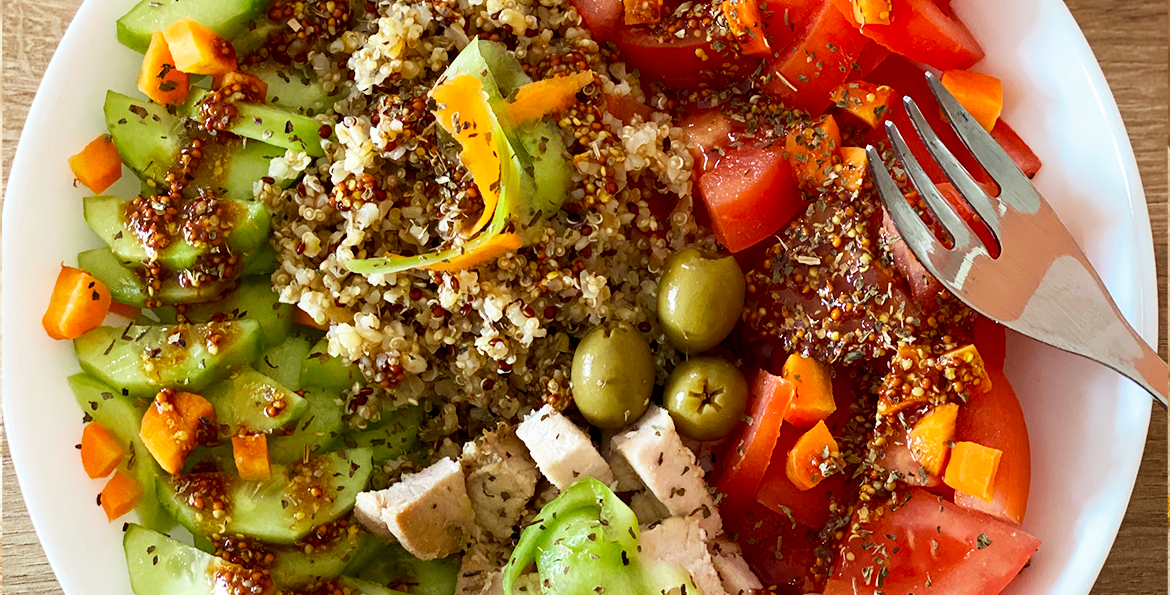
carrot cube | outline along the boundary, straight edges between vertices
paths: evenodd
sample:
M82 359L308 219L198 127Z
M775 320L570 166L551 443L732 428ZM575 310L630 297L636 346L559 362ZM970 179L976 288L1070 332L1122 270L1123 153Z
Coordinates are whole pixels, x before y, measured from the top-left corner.
M863 26L868 24L883 25L889 25L891 22L892 0L852 0L853 12L854 18L859 25Z
M831 92L831 99L837 107L850 113L863 121L874 129L889 115L894 91L891 87L862 81L852 81L839 86Z
M814 125L794 128L787 133L785 150L798 184L807 189L824 187L833 171L834 160L842 144L840 130L833 116L827 115Z
M858 147L841 147L841 169L840 174L843 187L850 192L861 191L868 163L868 156L865 149Z
M210 402L196 394L165 389L158 394L142 419L140 433L144 445L163 469L172 474L177 474L182 468L188 454L199 444L204 426L214 427L215 411Z
M164 29L162 33L168 45L176 67L184 73L216 76L226 74L235 70L237 66L236 53L231 43L211 30L188 18L183 18Z
M990 132L994 127L1001 114L1004 102L1002 84L999 79L985 74L959 70L948 70L941 76L941 82L984 129Z
M786 476L802 492L813 488L839 468L839 447L822 419L800 438L789 452L786 465Z
M952 450L943 480L945 484L959 492L973 496L987 502L991 501L994 482L1002 454L1001 450L984 446L973 442L957 442Z
M801 428L808 428L827 418L836 410L829 367L819 361L796 354L792 354L786 359L781 375L795 386L796 394L785 417L785 422Z
M82 270L72 267L62 266L53 290L48 308L42 320L42 325L50 337L57 340L74 339L101 325L109 310L111 302L109 290L103 283Z
M232 437L233 456L240 479L247 480L264 480L270 477L271 471L266 439L266 435L262 434L240 435Z
M108 135L102 135L88 144L81 152L69 158L68 163L75 177L84 185L95 193L100 194L121 178L122 174L122 160L115 146Z
M135 479L118 470L102 490L100 496L101 505L105 512L108 520L112 521L123 516L138 506L144 493L142 485Z
M947 458L950 443L953 439L959 408L958 404L948 403L936 407L915 424L909 435L907 444L914 458L930 476L937 477L941 475Z
M143 63L137 81L138 89L157 103L165 105L180 104L188 98L190 83L188 74L177 69L173 57L162 32L155 31L152 37L151 42L143 59Z
M115 470L127 455L127 449L112 433L103 426L95 422L91 422L84 427L80 447L80 454L83 466L88 476L94 479L106 477Z

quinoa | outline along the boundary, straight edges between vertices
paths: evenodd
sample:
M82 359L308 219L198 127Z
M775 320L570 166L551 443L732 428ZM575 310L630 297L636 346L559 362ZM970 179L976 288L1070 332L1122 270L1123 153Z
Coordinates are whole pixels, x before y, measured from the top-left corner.
M346 97L317 119L337 137L323 142L327 156L314 160L294 150L271 162L270 177L256 184L256 194L273 211L273 241L281 264L271 279L283 302L296 304L320 324L328 326L328 353L357 363L378 393L366 393L359 408L349 407L351 426L377 419L381 410L407 403L424 403L428 410L423 436L440 450L446 436L463 438L548 402L561 409L571 402L570 362L576 341L602 320L624 320L643 332L653 349L660 382L680 356L667 342L655 315L658 277L669 254L691 245L714 251L715 239L692 215L695 163L680 128L673 124L665 97L645 94L638 78L591 38L568 0L471 0L464 2L394 0L354 18L352 29L308 52L306 60L323 80L338 81ZM560 211L534 229L528 245L477 268L447 272L416 269L394 274L353 274L344 267L347 259L416 254L462 245L462 222L478 216L484 208L470 175L448 148L441 145L425 98L451 60L474 37L504 43L534 80L592 70L597 78L577 95L580 101L555 117L575 173L569 199ZM624 122L605 109L606 96L621 96L652 107ZM303 181L284 191L273 182L304 174Z

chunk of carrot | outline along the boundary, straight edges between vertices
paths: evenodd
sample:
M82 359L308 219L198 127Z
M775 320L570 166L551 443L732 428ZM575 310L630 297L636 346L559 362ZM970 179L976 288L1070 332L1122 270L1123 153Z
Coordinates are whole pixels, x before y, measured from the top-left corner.
M938 406L928 413L915 424L908 437L907 445L913 457L929 476L936 477L941 475L950 449L949 446L954 437L956 422L960 406L952 402Z
M75 178L93 192L100 194L121 178L122 174L122 160L114 144L108 135L103 134L85 146L82 151L67 160Z
M840 85L831 92L831 99L837 107L848 112L864 122L872 128L876 128L889 114L895 93L893 89L886 85L879 85L863 81L852 81Z
M101 325L110 309L111 297L108 288L100 281L80 269L63 265L56 281L47 310L42 320L43 326L49 336L57 340L74 339Z
M482 245L473 250L452 259L423 267L424 269L440 271L455 271L472 268L491 261L507 252L517 250L523 245L520 236L514 233L503 233L493 237Z
M852 0L853 14L854 18L859 25L864 26L868 24L889 25L891 22L892 0Z
M842 147L840 152L841 156L841 170L839 174L841 178L843 187L850 192L857 192L862 189L868 164L868 156L865 149L860 147Z
M218 89L233 85L237 87L234 91L241 93L251 101L262 102L266 99L268 87L267 83L256 76L238 71L233 71L213 78L213 86Z
M990 503L995 479L1002 454L1001 450L984 446L973 442L956 442L950 456L943 479L944 483L959 492L973 496Z
M942 83L985 130L991 131L1001 115L1004 101L1002 83L998 78L975 72L959 70L949 70L944 72L941 78Z
M825 187L833 171L834 160L841 146L841 136L839 128L833 116L825 115L815 125L793 128L786 136L785 151L799 185L806 189Z
M237 65L236 53L231 43L206 27L189 18L182 18L163 30L163 35L173 57L175 66L182 72L203 75L223 75L235 70Z
M84 427L80 446L80 455L83 466L88 476L93 479L106 477L115 470L127 455L127 449L108 429L96 422L91 422Z
M264 434L232 436L233 459L234 458L239 477L245 480L264 480L269 478L271 474L270 464L266 438Z
M512 102L508 104L509 114L514 124L521 124L539 119L547 115L554 114L571 106L576 100L576 94L584 87L594 82L595 76L590 70L569 75L535 81L524 85L518 89Z
M189 75L177 69L170 50L161 31L154 31L151 42L144 56L142 66L137 79L137 88L157 104L170 105L183 103L188 97L190 86Z
M809 428L828 417L837 409L834 400L830 368L817 360L793 353L787 359L782 369L782 377L794 384L796 394L785 417L785 422L801 428Z
M172 474L177 474L182 468L188 455L200 442L205 427L215 427L215 410L210 402L196 394L165 389L156 396L141 421L140 436L147 449L163 469Z
M722 8L730 29L739 42L741 51L744 55L753 55L766 56L771 53L770 45L764 31L762 14L760 10L758 0L723 0Z
M806 491L815 487L838 468L839 447L823 420L815 425L799 438L788 454L786 468L786 476L799 490Z
M141 315L142 307L134 306L117 302L111 302L109 312L131 320L135 320Z
M104 510L109 521L113 521L123 516L138 506L144 493L142 485L135 479L118 470L101 491L100 497L101 505Z

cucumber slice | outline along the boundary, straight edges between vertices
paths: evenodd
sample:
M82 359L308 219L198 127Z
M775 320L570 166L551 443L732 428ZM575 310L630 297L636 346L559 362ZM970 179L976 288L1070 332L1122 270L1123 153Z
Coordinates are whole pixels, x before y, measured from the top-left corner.
M83 252L78 255L79 267L103 282L109 288L113 300L122 303L146 308L148 296L145 282L137 271L128 267L106 247ZM213 300L234 284L234 279L227 279L196 287L185 287L168 277L161 285L155 296L164 304L187 304Z
M168 112L166 108L146 100L136 99L108 90L104 107L104 113L108 131L124 163L143 179L151 179L165 187L165 178L183 144L185 135L180 119ZM144 5L154 0L143 0Z
M153 399L161 388L178 388L191 391L199 391L255 359L259 354L259 324L254 321L244 320L192 325L188 324L157 326L131 325L125 328L100 327L73 341L81 367L99 380L135 398Z
M228 131L240 136L264 142L282 148L304 151L309 155L315 157L324 156L319 130L321 125L314 119L274 105L245 102L235 102L238 114ZM199 120L203 115L198 105L210 94L207 90L193 89L185 108L189 116Z
M338 586L351 595L410 595L404 592L393 590L377 584L368 581L344 576L339 578L335 581ZM449 595L454 592L454 587L452 584L452 590L444 595Z
M140 53L146 53L153 32L164 28L185 17L192 19L230 41L249 30L249 22L263 16L269 5L269 0L141 0L136 6L117 20L117 36L120 43Z
M378 423L370 425L364 430L343 436L343 443L347 448L360 447L371 447L373 461L378 464L403 456L412 450L418 443L419 424L422 420L422 408L417 406L408 406L384 414Z
M232 592L229 586L241 584L251 573L245 569L215 556L179 542L163 534L131 523L127 528L123 540L132 590L137 595L209 595Z
M247 261L241 274L243 277L260 276L269 277L276 271L279 265L278 256L275 249L266 243L259 247L253 255Z
M229 378L206 389L203 395L215 408L217 422L222 436L235 436L241 428L251 433L268 433L283 427L300 419L308 409L308 403L300 396L266 376L248 367L243 367ZM276 415L272 416L268 414L274 405Z
M267 102L296 112L310 116L326 112L338 101L345 96L337 89L331 96L320 84L315 73L272 64L264 64L248 71L268 85Z
M455 592L455 587L461 562L461 555L456 555L446 558L427 561L421 560L405 551L400 544L384 545L384 551L380 552L368 566L357 574L357 578L376 584L412 584L410 592L414 595L450 595Z
M83 200L85 218L90 227L109 245L116 256L126 262L150 262L153 251L144 245L128 223L126 213L133 201L114 197L92 196ZM226 242L237 254L248 255L266 242L270 227L270 216L265 206L257 202L245 202L222 200L217 203L232 226L226 237ZM158 255L158 261L169 270L180 270L192 267L200 256L209 252L212 246L206 244L193 245L180 236L176 236L170 245Z
M219 139L207 147L191 182L185 187L191 191L202 188L212 190L218 195L229 199L250 201L255 199L253 188L255 182L268 175L270 160L285 155L285 149L251 139ZM275 184L283 188L292 184L296 180L281 180Z
M351 388L356 383L365 383L365 378L360 369L355 363L345 364L342 358L329 355L327 339L321 339L310 351L301 368L301 382L303 386L319 387L327 391L338 392Z
M111 387L84 373L80 373L69 377L68 382L75 398L85 414L108 430L127 447L128 455L121 467L139 482L147 496L142 498L137 508L140 522L148 528L159 531L168 531L176 522L153 495L159 478L163 476L163 472L140 439L140 422L145 410L136 406L129 397L119 394Z
M266 375L291 390L300 390L301 386L300 382L301 364L310 351L311 345L308 339L300 336L291 336L283 342L266 350L261 359L253 363L253 368Z
M327 451L340 437L344 428L342 408L337 403L335 394L318 391L305 392L305 399L308 403L308 410L290 435L271 435L268 440L269 457L273 463L288 464L304 458L307 452L310 455Z
M293 544L301 540L318 526L335 520L352 510L357 494L365 488L372 470L370 449L355 449L311 457L308 462L298 461L287 466L272 464L272 477L264 481L243 481L233 474L222 472L196 473L160 481L158 488L159 498L176 519L191 532L206 535L241 534L275 544ZM218 518L197 509L188 502L197 495L208 501L214 499L226 501L225 514ZM320 496L313 496L314 489Z
M226 294L219 300L192 305L186 308L185 317L189 323L202 323L214 320L238 320L245 319L258 321L261 331L262 347L270 347L279 344L290 336L292 329L293 305L280 304L268 278L247 278L240 282L238 289ZM154 310L163 323L176 323L176 310L172 308L159 308Z
M311 547L301 544L290 546L282 546L271 548L275 559L268 568L275 584L284 587L301 587L316 584L334 579L356 565L361 565L369 560L370 555L380 549L380 542L368 532L356 531L354 535L345 535L332 543Z

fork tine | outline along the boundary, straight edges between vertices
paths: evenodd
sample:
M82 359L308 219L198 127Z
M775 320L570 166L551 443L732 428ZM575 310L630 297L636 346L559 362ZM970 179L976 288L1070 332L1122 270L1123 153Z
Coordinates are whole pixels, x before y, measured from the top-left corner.
M998 143L969 113L942 84L940 80L932 73L926 72L926 79L940 107L943 111L952 128L983 167L1001 187L1009 185L1015 186L1024 183L1030 185L1029 181Z
M933 182L919 164L894 122L886 121L886 130L894 151L918 192L925 200L930 210L954 240L954 246L959 249L970 247L978 241L970 227L955 212L948 202L938 191Z
M914 127L930 153L945 172L963 198L967 200L987 225L994 235L998 237L1000 226L999 215L989 196L974 180L967 170L936 135L912 98L906 95L903 101Z
M935 236L933 232L929 229L906 199L886 168L879 153L872 144L866 148L871 177L877 187L879 196L901 236L921 263L933 274L938 274L935 258L945 256L950 252Z

